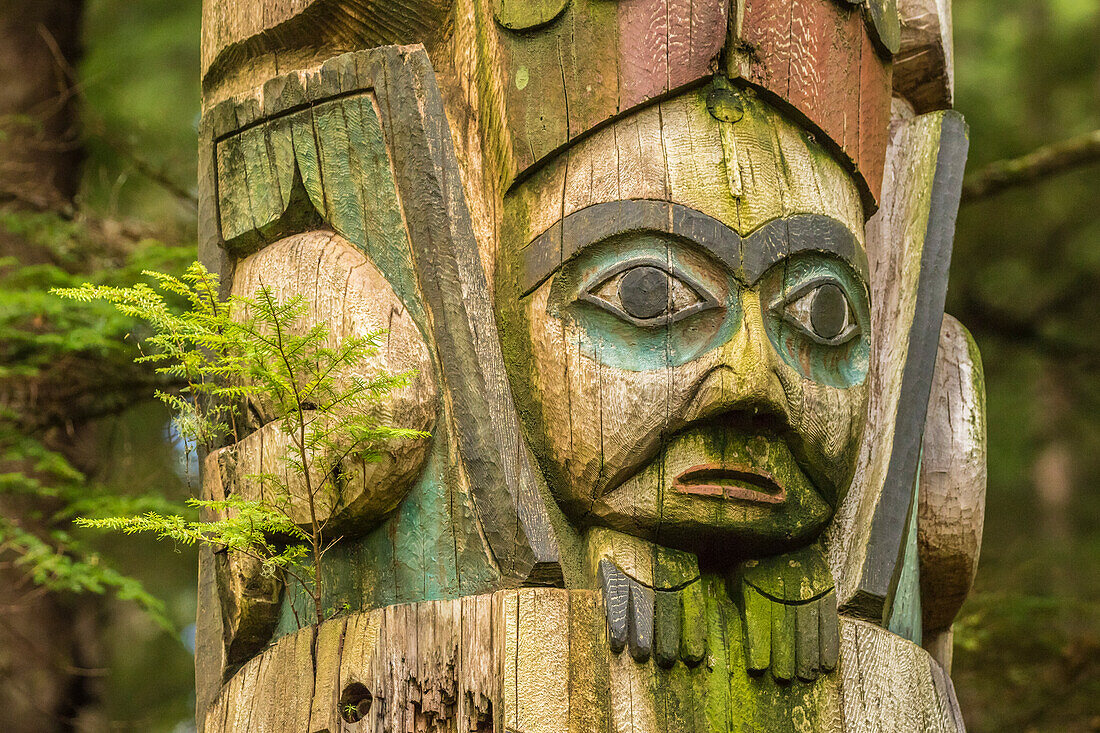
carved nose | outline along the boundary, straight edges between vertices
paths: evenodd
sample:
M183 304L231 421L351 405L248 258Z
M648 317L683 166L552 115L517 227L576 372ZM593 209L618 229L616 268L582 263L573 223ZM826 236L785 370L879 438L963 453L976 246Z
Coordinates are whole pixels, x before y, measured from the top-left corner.
M789 425L790 407L786 392L779 377L779 358L766 332L758 295L752 291L742 293L743 316L740 328L728 341L709 355L709 363L688 403L684 421L704 419L724 413L735 412L779 420Z

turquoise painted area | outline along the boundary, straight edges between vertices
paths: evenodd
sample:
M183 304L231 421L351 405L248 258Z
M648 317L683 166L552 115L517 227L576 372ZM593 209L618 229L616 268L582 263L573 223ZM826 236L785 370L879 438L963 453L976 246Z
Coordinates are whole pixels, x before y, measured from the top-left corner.
M658 233L637 233L611 239L587 248L564 265L553 281L548 307L550 314L573 322L581 327L584 341L581 346L603 364L628 371L656 370L688 362L728 341L736 333L741 321L739 289L732 273L723 265L684 241ZM638 326L596 304L580 299L583 295L599 288L622 262L650 259L666 263L673 276L683 274L693 282L691 289L716 300L718 306L661 326Z
M360 248L385 275L425 336L430 332L418 290L411 251L380 121L369 96L361 95L319 104L312 109L312 117L303 116L303 125L312 121L312 128L295 136L295 156L304 180L315 183L307 186L312 202L336 231Z
M741 328L744 290L727 267L687 242L664 234L645 232L617 237L592 246L564 264L552 282L547 312L579 326L584 350L602 364L629 371L655 370L683 364L727 343ZM773 347L788 364L806 378L825 385L846 388L864 382L869 368L870 324L867 289L861 278L839 258L819 253L803 253L776 263L758 283L767 331ZM641 326L586 298L614 278L624 263L634 261L658 260L666 263L673 276L681 275L692 290L715 299L717 306L659 326ZM783 318L783 308L772 309L772 304L782 305L786 295L814 279L835 283L847 296L859 333L839 346L818 343Z
M890 600L885 619L888 630L912 641L917 644L922 644L922 614L920 590L920 576L918 543L917 511L919 491L919 468L912 497L902 563L896 587Z
M861 383L866 379L869 367L870 339L870 319L866 286L855 272L839 258L818 253L809 253L795 256L777 263L761 278L759 285L767 332L772 345L787 363L806 378L818 383L841 388L847 388ZM848 300L860 332L850 340L840 345L821 344L782 317L783 307L789 295L801 286L814 280L830 282L840 287Z
M386 533L393 539L394 575L396 595L391 602L409 602L457 597L458 585L454 538L448 509L451 501L444 471L447 457L434 450L414 491L402 504L388 523Z
M499 577L491 564L476 528L471 501L462 483L459 470L453 459L446 430L438 430L422 474L398 509L379 526L362 536L341 541L334 545L325 556L325 593L322 606L332 612L355 612L400 603L457 598L491 591ZM275 638L298 629L291 603L305 624L314 618L309 597L292 583L288 588Z

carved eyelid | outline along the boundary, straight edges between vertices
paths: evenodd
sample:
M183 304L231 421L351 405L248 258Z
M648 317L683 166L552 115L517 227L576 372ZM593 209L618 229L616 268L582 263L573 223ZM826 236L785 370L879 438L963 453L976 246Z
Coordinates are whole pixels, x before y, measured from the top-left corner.
M690 275L666 261L652 256L639 256L618 263L600 272L583 288L577 300L595 305L634 325L642 327L653 327L669 325L696 314L719 306L718 300L709 290ZM634 317L621 308L603 298L596 296L593 292L617 276L638 267L652 267L661 271L669 277L682 283L698 298L698 302L673 313L666 313L655 318L641 319Z
M829 275L818 275L807 280L773 300L767 310L790 324L817 343L829 346L837 346L847 343L862 332L862 327L854 317L854 307L847 289L839 278ZM852 321L842 332L832 339L826 339L815 333L786 311L787 307L797 302L810 293L826 284L835 285L844 296L849 315L852 316Z

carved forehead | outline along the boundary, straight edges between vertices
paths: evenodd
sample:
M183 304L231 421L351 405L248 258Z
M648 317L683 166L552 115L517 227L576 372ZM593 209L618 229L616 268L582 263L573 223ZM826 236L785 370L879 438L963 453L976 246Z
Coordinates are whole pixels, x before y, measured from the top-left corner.
M729 231L728 239L745 239L751 262L753 246L765 240L750 236L772 222L810 214L810 219L828 220L847 233L853 250L864 251L863 209L854 181L814 139L751 91L732 92L743 114L736 122L720 121L712 112L714 86L707 86L647 108L600 131L556 157L505 197L504 247L523 250L531 278L546 274L546 266L569 255L547 243L572 228L575 241L587 244L591 238L580 235L586 223L584 212L596 213L598 205L625 205L641 217L638 222L612 221L615 225L638 227L642 220L649 222L645 227L705 240L704 231ZM681 211L683 221L710 222L691 235L674 230L672 211ZM640 201L674 203L663 213Z

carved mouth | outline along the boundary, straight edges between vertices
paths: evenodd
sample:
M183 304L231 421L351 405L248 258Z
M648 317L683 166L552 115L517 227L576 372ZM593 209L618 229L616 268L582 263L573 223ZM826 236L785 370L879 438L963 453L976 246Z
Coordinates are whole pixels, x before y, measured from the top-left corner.
M691 467L674 478L673 489L679 493L764 504L782 504L786 499L786 492L769 472L741 464L705 464Z

